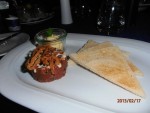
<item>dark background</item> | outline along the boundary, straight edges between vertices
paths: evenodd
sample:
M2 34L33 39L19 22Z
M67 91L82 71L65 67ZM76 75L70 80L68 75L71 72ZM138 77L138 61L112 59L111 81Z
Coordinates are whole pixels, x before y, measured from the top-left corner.
M34 24L24 25L21 24L21 32L25 32L29 34L31 37L31 41L33 41L33 39L36 33L41 30L44 29L51 27L58 27L63 28L69 33L82 33L87 34L104 35L100 33L99 33L96 27L96 21L98 13L98 10L100 6L102 1L100 0L87 0L89 3L92 10L92 11L91 15L87 18L77 18L75 14L74 15L74 10L77 8L78 4L78 0L71 0L71 7L73 19L73 23L68 25L65 25L61 24L61 20L60 5L59 0L40 0L42 1L34 0L23 0L23 2L38 3L44 6L47 11L50 12L54 12L54 17L50 19L43 22ZM130 2L126 6L128 10L126 10L126 15L128 19L127 23L126 28L124 31L119 34L113 35L115 36L127 38L135 39L143 41L150 42L150 6L144 7L144 5L140 7L137 5L137 1L139 3L144 3L138 0L130 0L127 2ZM32 113L35 112L14 102L1 95L0 96L0 101L1 111L6 112L25 112ZM10 13L15 13L15 9L13 10L11 10ZM32 101L30 98L29 101ZM150 1L146 2L149 3L149 2Z
M41 0L43 1L39 3L44 5L47 9L49 11L55 12L55 14L54 18L51 19L42 23L41 23L34 25L30 25L22 26L22 31L24 31L30 34L31 34L31 38L34 37L35 33L36 33L41 30L50 27L59 27L63 28L67 30L67 32L78 33L94 34L99 35L103 35L103 34L98 32L96 24L97 17L98 15L98 11L100 7L103 0L84 0L89 4L92 11L90 15L90 16L83 18L78 17L74 12L75 12L76 8L78 8L80 0L70 0L71 4L71 8L73 20L73 24L67 25L63 25L61 24L61 20L60 5L59 0L52 1L52 0L49 3L49 0ZM124 31L119 34L115 34L114 36L124 37L127 38L131 38L140 40L147 41L149 42L150 38L149 39L150 31L150 23L149 18L150 20L150 0L147 0L147 2L144 3L139 0L126 0L126 3L124 4L125 8L126 20L126 27ZM149 6L145 7L144 6L146 5L139 5L142 4L147 4L145 3L149 4ZM45 4L43 4L43 3L47 3ZM31 0L33 1L35 0ZM33 29L34 27L34 31Z

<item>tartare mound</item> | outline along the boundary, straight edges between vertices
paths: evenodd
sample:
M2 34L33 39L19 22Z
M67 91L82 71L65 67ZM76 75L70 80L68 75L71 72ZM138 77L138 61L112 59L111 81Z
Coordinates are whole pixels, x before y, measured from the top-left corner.
M54 80L59 79L65 75L67 66L67 58L63 50L58 49L50 46L48 45L40 45L42 46L37 46L29 56L25 64L25 66L34 79L40 82L49 82Z

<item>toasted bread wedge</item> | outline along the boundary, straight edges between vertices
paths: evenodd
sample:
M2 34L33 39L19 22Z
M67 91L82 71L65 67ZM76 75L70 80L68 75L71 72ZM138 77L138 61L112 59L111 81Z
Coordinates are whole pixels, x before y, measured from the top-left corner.
M83 44L85 45L80 49L79 50L78 52L82 52L81 51L94 46L99 45L99 49L107 47L110 47L114 45L112 43L108 41L101 43L96 42L92 40L89 40L85 43L87 44Z
M128 59L128 64L133 72L135 74L133 75L140 76L144 76L143 72L134 64L130 61ZM80 49L79 50L78 52L82 52L81 51L86 49L97 45L98 44L99 44L98 42L92 40L88 40L86 44ZM100 43L100 47L100 49L105 47L109 47L114 46L111 42L108 41ZM128 57L130 53L126 51L121 50L123 51L121 52L125 55L124 56L128 58Z
M144 92L139 82L135 76L130 66L129 66L127 58L125 57L119 47L113 46L110 42L106 42L102 44L94 44L93 41L92 41L86 43L90 45L91 46L88 46L85 44L82 49L81 49L76 53L70 54L70 58L76 62L78 64L93 72L98 75L115 84L135 94L139 96L144 97Z
M144 76L143 72L134 64L130 61L128 59L128 64L133 72L135 76Z

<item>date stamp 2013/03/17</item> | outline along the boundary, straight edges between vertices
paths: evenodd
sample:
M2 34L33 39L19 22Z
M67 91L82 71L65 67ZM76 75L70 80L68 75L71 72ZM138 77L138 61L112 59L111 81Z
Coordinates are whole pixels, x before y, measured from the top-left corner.
M117 99L117 103L140 103L141 101L141 99L123 99L119 98L121 99Z

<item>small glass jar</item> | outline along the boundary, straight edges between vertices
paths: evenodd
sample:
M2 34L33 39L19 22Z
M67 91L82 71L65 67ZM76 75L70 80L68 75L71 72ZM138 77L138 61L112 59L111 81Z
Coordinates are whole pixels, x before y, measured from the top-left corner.
M45 44L51 45L51 46L56 48L58 49L65 50L66 40L67 33L66 30L59 28L47 28L49 29L45 29L37 33L34 38L35 40L35 44L38 45L47 45Z

